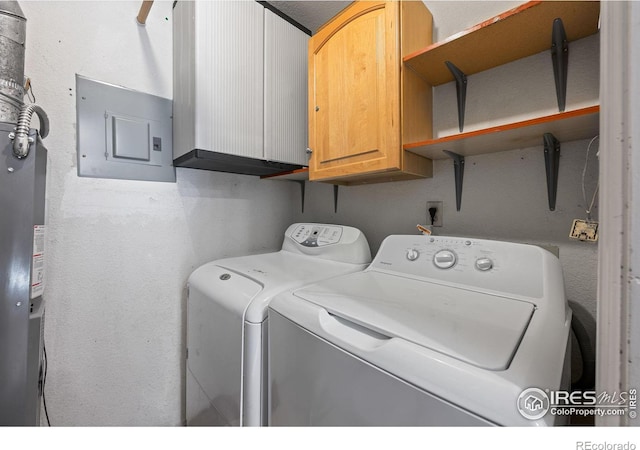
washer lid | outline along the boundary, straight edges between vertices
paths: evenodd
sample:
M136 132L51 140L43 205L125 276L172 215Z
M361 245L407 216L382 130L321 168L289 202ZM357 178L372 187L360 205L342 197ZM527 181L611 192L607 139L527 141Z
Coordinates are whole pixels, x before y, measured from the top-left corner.
M488 370L505 370L509 365L533 314L534 306L528 302L490 295L372 271L367 271L340 277L303 288L295 292L296 296L322 307L333 314L390 337L401 338Z

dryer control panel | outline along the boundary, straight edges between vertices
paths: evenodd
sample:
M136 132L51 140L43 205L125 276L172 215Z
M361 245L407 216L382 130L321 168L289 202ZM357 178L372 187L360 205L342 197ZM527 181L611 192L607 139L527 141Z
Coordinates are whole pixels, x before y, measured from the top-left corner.
M369 264L371 260L371 252L367 241L363 233L356 228L342 225L311 223L297 223L289 226L285 233L282 251L286 251L333 261L355 264Z
M343 228L339 226L308 224L301 224L293 230L293 237L295 241L306 247L316 247L338 243L341 238Z
M372 264L370 270L381 270L429 279L433 281L513 295L535 298L541 298L544 293L545 277L562 277L559 262L555 256L538 246L508 242L456 237L431 236L392 235L386 238Z

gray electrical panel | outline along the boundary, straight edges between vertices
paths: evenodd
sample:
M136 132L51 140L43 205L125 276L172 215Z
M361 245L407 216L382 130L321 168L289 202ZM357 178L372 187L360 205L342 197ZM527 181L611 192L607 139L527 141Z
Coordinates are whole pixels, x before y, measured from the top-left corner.
M77 141L78 175L88 177L175 182L175 169L172 164L173 157L172 142L172 100L97 81L76 75Z

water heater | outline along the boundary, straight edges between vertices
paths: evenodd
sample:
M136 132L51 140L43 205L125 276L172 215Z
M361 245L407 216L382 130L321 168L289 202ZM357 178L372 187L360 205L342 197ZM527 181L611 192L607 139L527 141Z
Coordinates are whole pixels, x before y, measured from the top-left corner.
M48 120L43 110L36 105L24 103L24 59L26 28L26 20L18 3L13 1L0 1L0 426L39 425L40 403L42 392L44 304L43 293L44 287L45 187L47 152L40 139L48 133ZM30 128L31 117L35 112L40 118L40 131Z

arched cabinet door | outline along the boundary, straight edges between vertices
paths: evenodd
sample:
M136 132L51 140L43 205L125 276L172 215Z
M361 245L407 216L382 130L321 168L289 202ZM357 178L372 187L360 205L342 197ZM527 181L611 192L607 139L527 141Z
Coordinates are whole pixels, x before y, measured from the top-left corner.
M382 178L397 177L406 179L406 170L414 160L421 160L422 166L415 169L413 178L430 176L431 162L416 155L405 156L402 149L404 77L402 67L401 18L404 7L401 2L360 2L354 3L319 30L311 39L309 45L309 146L312 151L310 162L310 179L351 182L390 181ZM431 37L431 15L421 2L406 2L420 4L427 23L421 32L430 43ZM430 133L431 127L429 110L429 121L420 125ZM431 110L430 99L423 108Z

